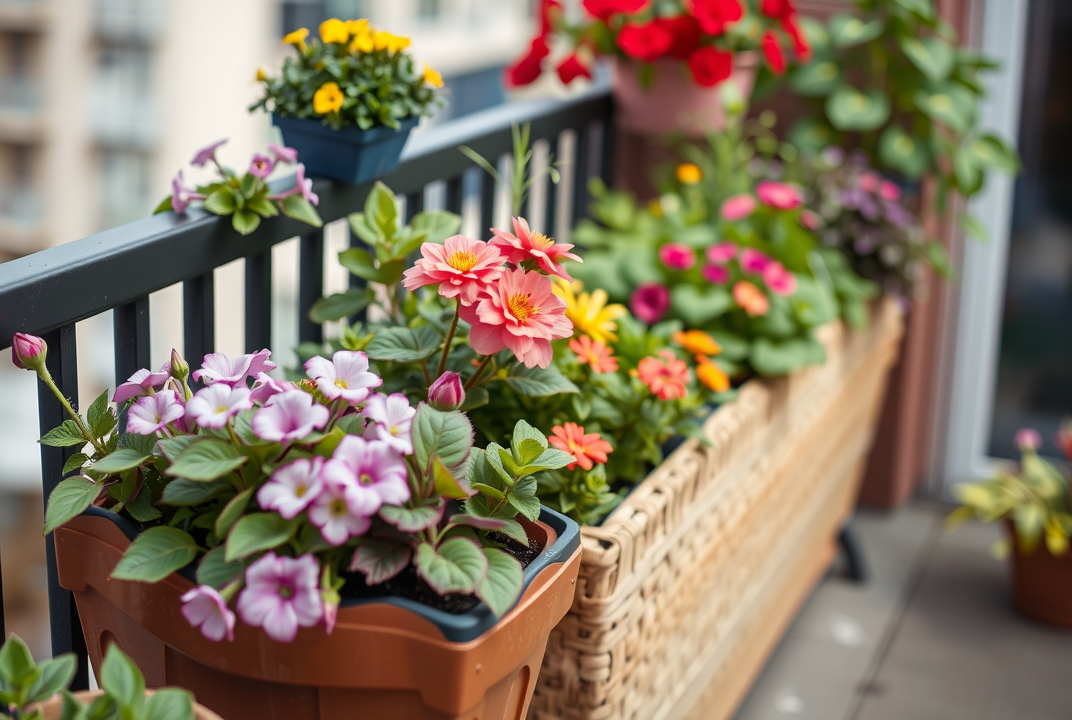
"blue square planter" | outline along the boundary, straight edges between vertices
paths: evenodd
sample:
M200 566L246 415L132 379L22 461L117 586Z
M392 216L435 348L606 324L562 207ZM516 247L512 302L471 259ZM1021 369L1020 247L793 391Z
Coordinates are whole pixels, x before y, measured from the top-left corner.
M420 118L412 117L401 121L398 131L381 125L364 131L352 125L336 131L317 118L295 118L272 115L271 120L281 131L285 144L298 151L298 161L305 165L307 176L324 177L352 184L357 184L382 177L396 168L408 136Z

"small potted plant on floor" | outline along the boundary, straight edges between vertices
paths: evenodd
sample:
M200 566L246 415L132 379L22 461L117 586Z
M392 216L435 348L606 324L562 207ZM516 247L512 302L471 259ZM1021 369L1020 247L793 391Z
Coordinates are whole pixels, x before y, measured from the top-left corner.
M950 515L947 524L950 529L970 518L986 522L1003 521L1008 536L995 547L995 556L1009 556L1013 604L1025 615L1049 624L1072 629L1072 555L1068 554L1072 531L1072 505L1068 478L1052 463L1037 454L1042 439L1034 429L1023 429L1017 433L1016 440L1021 452L1020 467L1000 471L996 477L986 482L957 484L954 492L963 505ZM1056 437L1057 444L1072 460L1072 424L1066 424Z
M420 71L408 51L410 40L376 28L364 20L328 19L319 27L319 38L311 38L304 27L287 35L282 42L292 46L296 54L287 58L278 77L258 70L257 76L265 93L249 110L264 109L272 114L273 123L280 128L286 144L298 150L309 174L355 184L384 175L396 167L408 135L422 115L429 115L442 101L436 90L444 85L440 74L426 65Z

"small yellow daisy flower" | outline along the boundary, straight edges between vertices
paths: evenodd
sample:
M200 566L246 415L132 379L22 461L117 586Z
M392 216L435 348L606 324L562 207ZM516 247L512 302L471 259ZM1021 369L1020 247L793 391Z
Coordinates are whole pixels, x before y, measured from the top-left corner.
M598 289L591 293L583 292L583 285L579 280L572 283L555 277L553 292L566 302L565 316L574 324L574 336L587 335L594 341L607 344L618 339L615 333L617 326L616 319L626 313L626 308L619 304L607 304L608 296L604 290Z
M443 87L444 83L441 74L437 71L433 70L426 62L424 65L423 80L434 87L439 88Z
M264 82L267 78L267 72L262 68L257 68L255 79L260 82Z
M305 40L309 34L309 30L306 28L300 28L288 34L281 40L285 44L293 45L304 51L306 47Z

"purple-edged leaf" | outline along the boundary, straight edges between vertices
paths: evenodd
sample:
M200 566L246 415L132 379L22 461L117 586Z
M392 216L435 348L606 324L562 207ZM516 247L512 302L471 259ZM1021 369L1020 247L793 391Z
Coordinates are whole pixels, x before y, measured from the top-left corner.
M488 517L478 517L471 515L460 513L452 516L449 520L449 523L455 525L464 525L476 528L495 530L501 530L507 526L507 521Z
M438 456L433 459L433 474L436 492L439 496L454 499L464 499L476 494L465 477L464 467L459 474L463 479L460 479L446 467Z
M478 586L476 592L477 596L486 603L497 617L504 615L513 605L521 594L523 582L523 569L516 559L505 552L496 548L483 548L483 553L488 563L487 573Z
M523 526L516 519L504 519L505 526L496 530L496 531L526 546L529 544L529 538Z
M379 515L383 520L404 532L419 532L436 525L442 519L445 509L445 504L441 501L436 505L423 505L416 508L409 508L385 505L380 508Z
M379 584L390 579L399 573L410 563L412 556L412 550L408 545L388 539L374 538L365 538L354 553L349 570L363 573L369 585Z
M472 540L462 537L454 537L445 541L437 548L427 543L422 543L418 548L416 564L419 575L438 593L442 595L453 592L466 593L473 593L483 581L488 571L488 560L479 544Z

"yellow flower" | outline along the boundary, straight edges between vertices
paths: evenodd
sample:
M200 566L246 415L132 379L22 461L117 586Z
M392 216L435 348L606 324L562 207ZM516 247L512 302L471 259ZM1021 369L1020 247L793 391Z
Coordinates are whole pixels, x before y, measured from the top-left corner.
M285 44L290 44L295 46L304 51L306 46L305 41L309 34L308 28L301 28L286 35L282 41Z
M677 179L684 184L690 185L699 183L703 179L703 174L700 168L696 165L692 163L683 163L678 166L676 170Z
M369 21L366 19L359 19L357 20L351 20L345 21L346 28L350 35L353 36L369 32Z
M388 47L389 52L393 53L397 53L407 48L412 44L410 37L391 35L391 41Z
M266 71L262 68L258 68L256 72L256 77L255 75L256 80L262 82L267 79L267 75Z
M351 53L368 53L373 51L374 47L372 36L367 29L355 34L350 42L349 49Z
M332 18L322 22L319 28L320 37L323 43L337 43L344 44L348 42L349 38L349 32L346 23L336 18Z
M336 82L328 82L321 86L316 92L313 100L314 110L319 114L326 114L337 111L342 107L344 96Z
M379 30L375 30L372 34L373 45L375 50L383 50L389 48L394 40L394 36L388 32Z
M705 356L714 356L721 352L721 349L717 342L709 335L699 330L694 329L683 332L675 332L672 336L673 341L679 345L688 353L692 355Z
M648 210L653 216L658 217L662 217L664 214L661 202L658 198L655 198L650 201L648 205Z
M618 328L615 320L626 312L625 307L619 304L607 304L608 296L604 290L598 289L591 293L581 292L583 284L576 280L572 285L556 276L553 291L566 302L565 316L574 324L574 335L588 334L593 341L606 343L618 340L614 331Z
M710 389L715 392L723 392L729 389L730 385L729 376L719 367L706 358L700 358L696 370L697 376L701 383Z
M443 80L441 74L433 69L425 62L424 67L423 80L434 87L439 88L443 87Z

